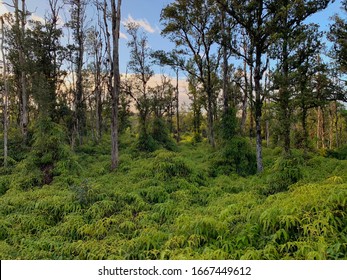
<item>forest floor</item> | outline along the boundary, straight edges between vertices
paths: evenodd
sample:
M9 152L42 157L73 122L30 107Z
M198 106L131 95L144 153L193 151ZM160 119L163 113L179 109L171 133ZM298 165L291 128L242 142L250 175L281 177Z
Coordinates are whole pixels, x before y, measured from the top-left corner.
M151 153L138 153L133 148L133 139L126 137L121 142L120 166L116 172L110 172L109 142L105 140L100 145L85 145L76 150L75 165L68 173L54 177L51 184L24 189L16 183L18 175L14 171L0 176L0 259L272 259L347 259L347 161L315 155L308 155L300 167L300 179L283 191L273 190L277 161L281 154L281 149L264 148L264 162L265 170L262 174L242 177L233 173L211 172L213 159L219 155L205 143L192 144L188 138L180 144L176 152L161 150Z

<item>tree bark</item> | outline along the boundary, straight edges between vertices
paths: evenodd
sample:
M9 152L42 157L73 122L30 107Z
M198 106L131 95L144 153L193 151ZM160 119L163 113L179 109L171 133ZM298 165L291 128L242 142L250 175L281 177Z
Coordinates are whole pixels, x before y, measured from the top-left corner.
M5 38L4 33L4 22L3 17L0 18L1 26L1 51L3 63L3 70L4 90L3 103L4 131L4 167L7 167L8 161L8 128L9 124L8 119L8 99L9 91L7 75L7 66L5 54L4 49L4 42Z
M262 132L261 128L262 112L262 101L261 97L262 95L262 91L260 82L262 77L261 70L261 59L262 53L259 47L256 47L256 57L254 73L254 82L256 98L255 101L255 112L256 134L256 154L257 166L257 170L259 173L263 171L262 146Z
M176 102L176 119L177 135L177 139L176 137L177 142L180 142L180 127L179 110L179 80L178 73L179 75L178 68L176 70L176 87L175 91L176 97L175 96Z
M113 48L113 83L112 98L111 102L112 106L111 127L111 170L115 170L119 164L119 158L118 135L118 126L119 128L118 119L118 110L120 87L120 83L119 60L119 41L120 29L121 7L121 0L118 0L117 6L114 0L112 0L112 26Z
M23 143L27 143L28 123L29 119L28 112L28 103L27 88L27 84L25 66L25 56L23 48L24 48L25 31L26 19L26 7L25 0L21 0L22 5L21 6L21 12L19 9L19 0L13 0L14 7L15 11L15 25L17 29L17 33L16 35L17 39L18 55L19 63L20 75L18 80L20 84L18 85L19 89L20 113L20 126L23 139Z

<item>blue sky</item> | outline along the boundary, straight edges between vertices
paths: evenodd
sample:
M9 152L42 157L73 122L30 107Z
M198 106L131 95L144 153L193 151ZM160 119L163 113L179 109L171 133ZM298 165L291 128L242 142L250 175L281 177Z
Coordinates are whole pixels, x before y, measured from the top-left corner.
M129 20L135 21L142 25L147 34L150 47L155 50L160 49L169 50L173 48L173 44L166 39L161 37L160 32L161 27L159 21L162 8L174 1L172 0L122 0L122 22ZM310 22L314 22L320 24L322 30L328 30L329 18L335 14L340 12L341 0L337 0L327 8L327 9L316 14L309 19ZM48 8L48 0L27 0L28 9L38 17L43 17ZM120 41L120 67L122 72L126 72L126 66L129 60L129 51L126 45L127 41L124 37ZM0 12L4 12L4 7L3 2L11 3L13 0L0 0ZM95 18L95 13L92 8L88 8L88 16L91 18ZM165 69L166 74L171 74L169 69ZM124 26L121 31L126 36ZM157 73L160 70L156 69Z

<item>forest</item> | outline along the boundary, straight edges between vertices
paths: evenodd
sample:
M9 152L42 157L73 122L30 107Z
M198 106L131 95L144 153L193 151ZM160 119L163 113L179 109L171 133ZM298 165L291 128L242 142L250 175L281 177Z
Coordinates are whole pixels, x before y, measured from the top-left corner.
M26 0L2 1L10 12L0 15L0 259L102 260L106 259L145 260L227 259L268 260L328 260L347 259L347 0L173 0L163 6L160 15L160 34L175 47L168 51L151 43L145 29L135 21L124 21L122 0L45 0L49 8L43 19L37 19L27 7ZM308 20L337 1L341 12L328 19L328 30L323 30L319 24ZM129 56L125 73L120 67L123 57L119 47L120 39L126 37Z

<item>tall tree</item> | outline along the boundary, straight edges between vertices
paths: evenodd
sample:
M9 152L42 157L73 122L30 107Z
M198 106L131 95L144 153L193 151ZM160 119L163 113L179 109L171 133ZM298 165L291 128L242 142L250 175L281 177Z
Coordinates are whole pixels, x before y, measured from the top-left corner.
M311 15L326 8L331 0L299 0L297 1L281 0L279 1L275 1L272 13L276 23L276 31L274 34L275 39L274 58L277 58L279 62L278 64L277 75L278 95L277 99L279 111L280 123L280 133L283 137L283 147L286 154L290 154L290 138L291 116L292 109L290 105L293 94L291 87L291 73L300 65L301 61L295 60L294 62L291 54L300 40L300 36L303 31L302 26L303 22Z
M95 117L96 139L97 143L101 139L102 133L102 83L103 77L102 73L103 51L103 43L101 33L97 28L98 27L94 27L88 30L87 40L87 44L88 48L93 60L90 66L90 69L93 73L94 84L93 85L94 89L93 90L93 98L95 101Z
M30 72L28 69L28 77L30 78L32 95L38 107L39 114L45 117L49 117L53 121L58 122L59 117L56 110L57 100L57 90L61 82L63 72L61 68L64 58L64 48L60 43L60 39L62 35L62 31L58 24L58 20L59 6L57 6L57 0L50 0L51 11L49 15L46 16L44 24L39 21L32 21L30 27L27 32L27 43L28 53L27 62L30 67Z
M70 7L71 18L69 23L67 25L71 28L73 32L73 36L74 44L69 46L72 51L74 55L73 60L75 67L76 82L74 96L74 105L75 109L74 116L74 136L78 138L80 145L83 141L83 135L85 134L86 122L85 109L83 81L83 73L82 73L84 62L85 40L85 27L87 0L64 0Z
M5 167L7 167L8 159L8 130L9 126L8 113L8 109L9 91L7 63L6 59L5 50L5 40L4 21L3 17L0 17L1 39L1 43L0 50L1 50L3 73L2 72L4 86L3 84L3 108L4 138L4 161L3 163Z
M333 52L335 53L334 57L335 57L339 65L341 71L345 74L347 73L347 40L346 42L347 34L347 20L341 17L342 16L335 15L333 19L334 19L334 23L330 26L330 32L328 35L329 40L333 42ZM342 3L342 9L345 14L347 13L347 0L343 0Z
M179 69L180 71L179 63L180 65L178 56L177 51L173 50L173 51L167 53L163 51L159 50L161 51L156 51L152 53L152 57L156 60L157 60L159 65L165 66L169 66L175 71L176 77L175 97L176 117L176 141L179 142L180 140L180 124L179 103Z
M162 33L164 36L168 36L170 40L174 42L179 49L180 59L179 64L182 69L192 75L196 75L203 88L203 90L206 94L207 100L208 138L211 145L215 147L214 124L214 96L213 73L215 73L218 66L217 57L213 55L213 47L218 40L217 35L220 29L220 22L217 18L215 1L207 0L177 0L173 3L168 5L162 10L161 19L164 25Z
M267 68L266 57L268 49L272 42L271 35L275 32L272 9L274 8L276 1L267 0L249 0L245 1L237 0L216 0L222 10L227 12L237 23L240 27L244 29L245 35L254 49L254 60L253 55L250 57L245 57L241 52L236 49L234 51L240 56L245 58L250 66L254 69L253 72L255 99L254 105L255 109L256 135L256 142L257 168L258 172L263 172L262 145L262 134L261 123L262 119L263 91L261 82L263 75Z
M113 170L117 168L119 163L118 130L119 128L118 119L118 110L120 90L120 81L119 58L119 44L120 30L121 8L121 0L118 0L117 5L115 0L111 0L112 22L112 28L113 50L113 55L112 53L113 63L112 67L113 71L113 89L111 93L111 109L112 111L111 118L111 169Z
M148 46L148 41L146 36L144 33L140 33L139 30L140 26L133 22L127 23L127 31L130 36L130 40L128 41L128 45L130 48L130 60L128 66L129 70L132 72L134 79L133 78L134 83L132 89L129 93L135 102L137 109L139 113L140 131L140 137L148 137L148 120L151 109L151 99L149 95L148 88L148 82L154 73L152 69L151 52L150 48Z
M29 110L28 101L29 99L27 86L27 76L26 72L28 67L26 59L26 32L27 18L30 13L27 11L26 4L25 0L21 0L21 6L18 0L12 0L13 4L14 12L14 21L10 23L12 27L10 32L8 35L10 52L9 53L9 60L12 64L14 73L17 92L19 103L19 121L22 135L23 139L23 144L27 142L28 127L29 121Z

